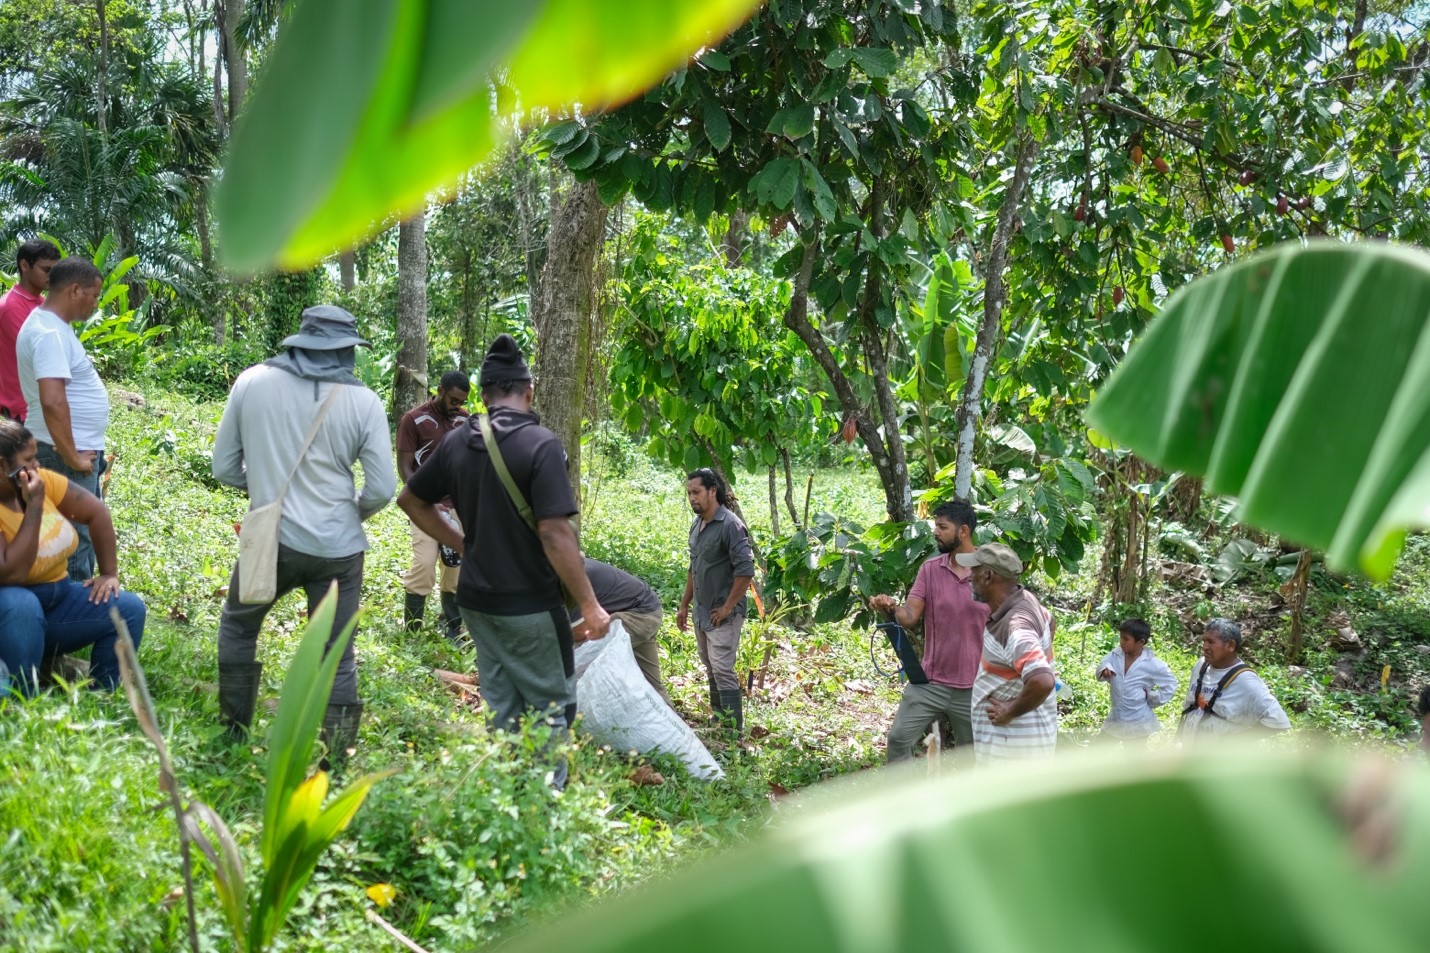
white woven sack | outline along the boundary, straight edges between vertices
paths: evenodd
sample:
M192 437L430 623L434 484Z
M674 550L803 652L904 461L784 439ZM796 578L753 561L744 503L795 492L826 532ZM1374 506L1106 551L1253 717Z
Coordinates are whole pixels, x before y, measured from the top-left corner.
M645 679L636 662L628 634L620 621L615 620L605 638L580 644L575 647L578 711L583 716L582 727L596 740L617 750L633 750L644 754L661 753L674 755L682 761L691 775L704 781L723 778L723 771L691 729L661 698Z

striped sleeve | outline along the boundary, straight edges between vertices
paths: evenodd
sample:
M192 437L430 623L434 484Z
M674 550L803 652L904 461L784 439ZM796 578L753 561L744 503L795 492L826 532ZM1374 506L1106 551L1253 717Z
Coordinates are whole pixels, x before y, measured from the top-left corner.
M1009 655L1013 659L1012 666L1022 680L1027 681L1030 676L1042 672L1053 673L1053 668L1041 645L1041 634L1022 628L1014 628L1009 637Z

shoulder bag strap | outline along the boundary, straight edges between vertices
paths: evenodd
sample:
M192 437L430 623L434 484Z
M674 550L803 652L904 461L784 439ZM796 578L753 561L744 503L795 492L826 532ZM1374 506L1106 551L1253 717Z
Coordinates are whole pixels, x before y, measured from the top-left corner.
M488 416L484 414L478 417L479 426L491 461L509 497L523 519L534 533L537 528L532 509L520 490L505 463Z
M290 484L316 436L319 429L337 395L339 388L345 385L335 383L328 393L311 425L304 442L293 465L278 494L278 502L283 499Z
M1208 702L1205 710L1207 714L1217 717L1223 717L1214 710L1215 704L1226 687L1238 676L1250 667L1244 663L1239 663L1229 670L1220 680Z
M1184 716L1197 709L1207 667L1207 663L1203 661L1191 694L1191 703L1185 707L1182 713Z

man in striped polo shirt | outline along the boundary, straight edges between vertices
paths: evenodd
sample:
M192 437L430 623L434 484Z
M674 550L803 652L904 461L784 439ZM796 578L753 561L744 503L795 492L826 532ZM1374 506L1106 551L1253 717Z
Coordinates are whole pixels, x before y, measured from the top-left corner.
M1057 741L1057 713L1054 695L1055 680L1052 659L1052 617L1018 581L1023 568L1020 558L1008 546L992 543L977 547L972 553L956 553L957 563L973 570L970 579L974 598L988 605L990 613L984 633L980 670L973 689L972 721L976 759L979 765L1052 756Z

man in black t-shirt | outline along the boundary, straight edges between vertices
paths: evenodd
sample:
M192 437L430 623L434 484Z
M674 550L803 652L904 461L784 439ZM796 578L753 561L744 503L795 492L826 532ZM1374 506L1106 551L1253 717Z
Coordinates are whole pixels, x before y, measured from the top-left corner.
M408 482L397 503L423 532L463 554L457 590L458 607L476 646L481 694L496 728L512 730L526 712L541 712L553 726L553 737L563 737L575 714L573 641L604 637L610 620L593 593L570 519L578 510L567 476L565 452L556 436L532 413L533 379L514 338L504 333L491 344L478 379L499 454L537 525L533 531L502 481L475 414L463 428L450 432ZM466 537L439 516L435 504L450 496ZM582 621L573 628L567 616L562 586L576 601ZM565 763L556 765L555 785L564 785Z
M664 688L660 672L658 635L664 611L659 597L645 581L609 564L587 557L584 561L586 572L598 601L614 621L620 620L630 637L633 653L643 676L669 706L671 701Z

